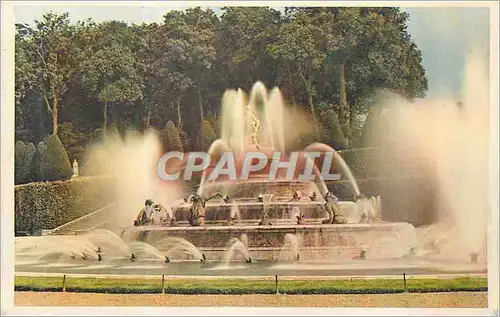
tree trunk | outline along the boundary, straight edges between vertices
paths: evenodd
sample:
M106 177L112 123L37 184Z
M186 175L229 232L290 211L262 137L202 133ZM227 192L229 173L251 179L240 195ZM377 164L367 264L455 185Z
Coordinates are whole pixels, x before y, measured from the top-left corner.
M347 108L347 100L345 82L345 67L344 63L340 63L339 76L339 95L340 99L339 118L340 124L343 125L345 124L345 116Z
M151 122L152 114L154 105L153 96L153 90L152 77L150 76L149 75L145 89L146 87L146 93L147 97L145 101L146 101L146 106L147 110L146 119L144 123L144 126L145 130L149 129Z
M177 114L178 118L177 125L178 130L181 131L182 129L182 118L181 105L180 98L178 98L177 101Z
M354 127L355 113L353 108L351 107L353 106L349 106L349 125L350 137L352 136L352 132Z
M148 102L148 110L146 118L145 127L146 130L149 129L152 115L152 106L153 108L152 102Z
M347 98L346 92L345 71L345 65L342 61L339 68L339 95L340 99L339 116L339 122L343 132L346 140L349 145L350 141L350 131L347 131L350 125L347 124L346 112L348 111ZM351 119L350 114L349 112L349 119Z
M107 100L104 100L104 113L103 117L104 121L104 130L108 129L107 128L107 102L108 104Z
M53 128L53 135L57 135L58 133L58 100L54 95L52 105L52 110Z
M311 81L307 79L304 75L302 71L302 67L299 66L299 74L301 77L303 81L307 91L308 95L308 99L311 112L314 122L316 122L315 108L314 105L313 98L312 85ZM315 126L317 129L316 125Z
M203 108L202 95L201 88L198 88L199 105L200 119L200 124L202 124L204 120L204 112Z
M200 109L200 124L203 124L203 122L205 119L205 114L203 112L203 102L201 92L201 88L198 88L198 106Z
M308 88L308 100L311 111L312 117L313 118L313 122L316 122L316 117L314 104L313 99L313 95L311 91L310 93ZM317 126L316 123L315 126Z
M297 108L297 104L296 101L295 92L292 96L292 105L294 110L298 109Z

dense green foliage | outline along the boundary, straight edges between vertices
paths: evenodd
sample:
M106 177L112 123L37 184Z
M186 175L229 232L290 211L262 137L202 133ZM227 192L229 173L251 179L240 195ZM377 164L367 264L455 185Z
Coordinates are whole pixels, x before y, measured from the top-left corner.
M172 120L178 129L185 150L189 139L191 149L207 148L203 137L205 117L219 116L221 95L228 88L241 88L248 91L254 82L260 80L268 87L279 86L290 104L308 113L318 126L331 124L331 120L322 118L336 112L347 147L352 147L361 122L373 105L366 102L376 89L390 89L410 98L423 96L428 88L420 52L405 29L409 15L396 8L335 8L288 8L283 12L265 7L223 7L219 17L210 9L192 8L185 11L169 11L161 24L128 25L117 21L94 22L90 20L72 23L68 14L47 13L32 25L16 25L16 78L16 139L36 144L50 134L58 134L72 159L81 157L85 149L95 138L97 129L107 129L114 124L122 134L131 128L141 132L151 127L161 131ZM327 127L336 140L339 129Z
M84 215L101 207L115 200L112 193L113 186L112 182L109 178L99 177L92 178L77 178L70 181L48 182L35 182L24 185L15 186L14 196L15 212L15 231L16 235L22 232L27 232L34 235L43 229L52 229Z
M402 277L398 279L345 279L323 280L278 280L278 291L282 294L355 294L400 293L405 291ZM211 280L195 279L184 279L167 279L164 286L166 294L275 294L276 290L274 279L215 279ZM144 279L140 280L128 279L94 278L79 278L69 276L66 280L65 289L70 292L117 293L162 293L161 276L156 279ZM487 291L487 278L420 279L410 277L407 281L407 291L415 293L432 292L467 291ZM62 291L62 277L27 277L15 276L15 291Z

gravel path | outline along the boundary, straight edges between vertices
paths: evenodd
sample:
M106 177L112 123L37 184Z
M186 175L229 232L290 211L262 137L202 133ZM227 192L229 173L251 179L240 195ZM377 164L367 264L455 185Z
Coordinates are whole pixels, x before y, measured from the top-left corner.
M174 307L187 306L193 307L208 306L236 306L311 307L418 307L422 308L441 307L486 308L488 304L488 292L431 293L421 294L412 293L400 294L354 295L167 295L157 294L145 295L129 294L125 295L111 294L65 293L21 292L15 292L15 306L170 306Z

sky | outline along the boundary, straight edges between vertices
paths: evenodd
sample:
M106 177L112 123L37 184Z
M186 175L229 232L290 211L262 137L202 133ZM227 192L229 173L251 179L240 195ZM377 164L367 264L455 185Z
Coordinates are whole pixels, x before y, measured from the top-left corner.
M429 85L428 96L433 97L444 95L452 96L459 99L466 56L471 50L475 49L485 53L485 58L489 59L489 9L477 7L456 7L452 8L436 7L405 7L401 9L409 13L408 30L414 41L422 52L423 60L423 65L426 70ZM57 13L68 12L71 20L75 22L90 18L98 22L106 20L118 20L130 23L155 22L160 23L164 14L170 10L180 10L187 9L188 5L173 2L163 3L144 1L142 6L136 3L129 2L119 6L101 5L96 1L90 4L25 4L19 3L14 6L15 23L30 23L31 24L45 13L51 10ZM220 9L212 7L216 13L220 13Z

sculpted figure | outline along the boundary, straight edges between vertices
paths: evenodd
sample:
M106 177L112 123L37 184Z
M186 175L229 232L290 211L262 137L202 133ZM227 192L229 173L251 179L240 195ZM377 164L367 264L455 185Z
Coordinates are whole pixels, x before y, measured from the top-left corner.
M340 209L338 205L338 198L331 193L329 191L325 196L325 208L328 214L329 218L322 221L323 224L343 224L347 223L347 220L344 214Z
M205 206L206 202L218 196L222 198L223 197L220 193L216 193L216 194L206 199L197 194L191 195L188 201L192 202L189 213L188 220L191 226L204 226L206 212L205 211Z

